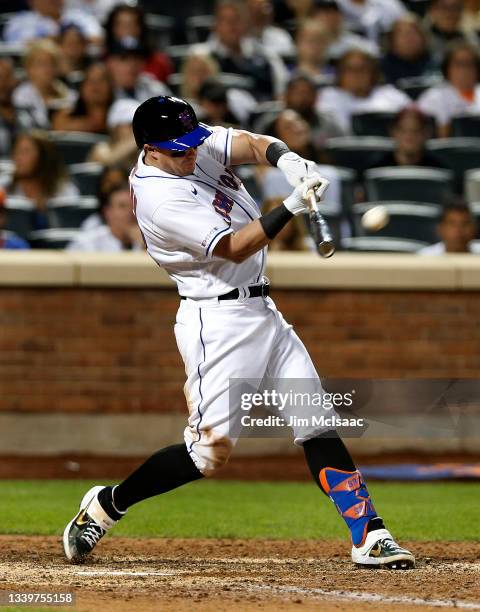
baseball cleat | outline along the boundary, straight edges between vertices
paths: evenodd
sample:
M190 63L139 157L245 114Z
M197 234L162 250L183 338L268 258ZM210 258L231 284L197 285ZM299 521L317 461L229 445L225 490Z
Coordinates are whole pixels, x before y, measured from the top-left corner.
M110 518L103 509L98 500L98 492L105 488L104 486L93 486L84 496L80 504L80 509L78 513L66 526L63 535L63 545L65 554L68 560L74 563L82 563L95 547L101 538L105 535L106 531L112 527L118 522Z
M366 536L364 544L359 547L352 546L352 560L357 566L370 568L379 567L383 567L394 570L410 569L415 567L415 557L407 550L402 548L396 543L388 530L384 529L378 529L370 532Z

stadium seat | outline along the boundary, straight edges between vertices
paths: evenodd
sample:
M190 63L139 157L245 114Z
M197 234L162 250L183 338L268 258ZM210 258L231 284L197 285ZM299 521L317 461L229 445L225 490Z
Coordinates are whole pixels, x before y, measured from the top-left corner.
M188 55L192 52L190 45L170 45L164 50L171 60L174 66L175 72L180 72L183 62Z
M107 137L103 135L85 132L63 131L50 131L49 136L56 144L65 162L69 165L85 162L88 154L92 147L99 142L105 141Z
M173 17L147 12L145 15L145 22L149 40L154 48L162 50L172 43L172 34L175 24L175 20Z
M472 115L459 115L452 118L452 137L471 137L480 138L480 116Z
M32 247L38 249L63 249L79 234L79 230L75 229L59 229L55 228L53 229L37 230L30 233L28 239Z
M210 34L215 20L214 16L210 14L211 15L199 15L188 17L186 20L186 37L189 44L193 44L202 43L206 41Z
M249 121L251 129L256 133L263 133L271 127L271 125L276 118L285 108L284 102L272 100L258 103L250 115L250 119Z
M405 0L404 4L406 5L409 11L415 13L421 17L424 17L428 8L431 3L431 0Z
M74 164L70 166L70 177L79 189L82 196L95 196L98 194L99 180L101 174L103 170L103 166L99 163L87 162L86 163Z
M367 200L400 200L417 202L421 201L436 204L443 204L446 197L453 192L453 173L449 170L411 166L409 167L386 167L367 170L364 174Z
M352 115L352 128L355 135L360 136L378 136L389 137L391 126L396 115L394 112L366 112Z
M18 196L8 196L5 203L6 217L6 229L11 231L19 235L24 238L28 237L33 228L35 205L30 199Z
M360 173L367 169L375 166L386 153L393 150L393 142L390 138L377 137L355 136L348 136L329 139L326 144L326 150L328 154L333 160L335 164L355 170Z
M478 202L471 202L469 205L473 215L475 218L477 225L477 234L480 235L480 201L476 201Z
M480 202L480 168L479 168L466 171L464 178L464 189L465 199L469 202Z
M356 203L353 208L355 235L360 236L367 236L409 239L429 243L437 242L438 238L436 227L443 207L433 204L393 201L383 202ZM368 210L380 204L384 205L389 214L389 223L383 228L376 232L365 230L361 224L361 217Z
M446 138L442 139L432 139L427 142L427 149L444 165L452 170L455 174L455 186L458 191L462 191L464 174L468 170L480 167L480 138Z
M374 237L352 237L342 239L341 244L342 250L360 252L380 252L403 253L414 253L423 247L428 246L428 243L415 240L407 240L398 238Z
M421 94L434 85L438 84L440 78L431 76L421 76L419 77L412 77L399 79L396 83L396 86L405 93L413 100L417 100Z
M355 202L355 198L356 176L354 171L348 168L336 167L340 182L341 196L341 201L343 213L346 218L351 219L352 209Z
M88 197L70 196L66 197L52 198L48 203L48 207L47 211L49 222L51 228L79 228L85 219L98 210L98 200L94 197Z
M0 58L6 58L12 60L17 67L21 66L22 60L25 54L26 49L25 45L11 44L0 42Z

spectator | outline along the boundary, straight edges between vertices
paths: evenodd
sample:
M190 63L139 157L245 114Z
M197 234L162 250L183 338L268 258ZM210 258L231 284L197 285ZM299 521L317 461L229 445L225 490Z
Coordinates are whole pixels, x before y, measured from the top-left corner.
M477 37L480 31L480 0L464 0L464 5L461 26L461 30L465 32L467 35Z
M77 26L70 24L61 27L60 35L58 41L60 53L59 75L69 88L75 89L82 77L89 63L88 50L88 41L80 29Z
M143 11L140 7L124 4L117 4L109 14L105 24L106 44L107 52L112 49L119 43L125 40L132 40L137 41L137 45L144 48L144 53L142 71L161 81L165 82L174 70L172 62L166 54L151 49L149 45L148 34Z
M222 72L238 74L251 80L251 88L259 99L271 99L282 92L286 75L286 68L278 56L265 49L261 43L247 36L247 27L245 6L236 0L220 0L216 7L214 31L207 42L195 46L194 51L211 55L216 59Z
M202 85L206 80L216 77L220 74L220 69L217 61L207 54L199 53L194 52L187 56L182 64L181 73L182 77L180 89L181 98L187 99L194 108L199 117L203 120L199 99L199 92ZM233 115L237 117L241 125L247 125L251 113L257 105L256 101L250 93L242 89L232 87L227 88L227 95L228 105Z
M135 38L125 38L118 42L112 44L109 50L106 62L114 85L114 99L131 98L136 100L140 103L151 97L159 95L169 95L170 91L166 85L158 81L150 75L142 73L143 68L148 51Z
M307 76L300 74L292 77L288 84L284 97L286 108L296 111L309 125L312 131L312 139L316 150L323 150L327 140L330 138L344 135L343 131L336 119L334 114L319 112L316 108L317 90L313 81Z
M227 91L226 87L216 80L210 79L203 83L200 88L198 96L200 107L200 115L206 123L213 125L218 125L240 127L239 123L239 118L235 116L229 108L228 101Z
M467 31L462 29L463 0L432 0L426 15L425 21L430 38L430 49L437 64L440 65L446 52L448 46L453 42L468 42L475 44L475 37L467 33Z
M89 161L95 162L105 165L119 165L129 170L134 166L138 156L138 150L133 135L131 125L135 111L138 106L136 101L127 99L123 99L115 102L110 109L107 118L107 123L109 138L108 142L100 142L95 145L89 155Z
M394 22L406 13L406 8L400 0L337 0L339 6L345 18L346 25L347 29L358 33L377 43L380 41L382 34L390 30Z
M430 74L434 71L434 62L429 50L427 36L418 17L412 14L406 14L394 23L387 39L387 51L381 61L382 71L387 83L396 84L401 79L418 77Z
M133 250L138 251L143 250L143 239L132 209L132 205L128 183L115 187L106 194L101 206L101 213L105 224L90 229L84 230L67 246L67 250L74 251L119 252L126 250Z
M330 35L324 26L319 21L305 21L297 31L296 39L297 55L295 67L296 71L310 76L318 84L332 83L333 78L333 71L332 67L327 65L326 58L326 51L328 47L330 39Z
M466 43L461 42L452 44L447 50L442 67L444 82L430 88L421 95L418 101L420 108L426 113L432 114L436 119L439 137L446 137L450 135L450 124L453 117L460 114L480 114L480 87L477 83L479 76L479 58L476 48Z
M15 44L22 44L46 37L53 38L58 37L62 24L74 24L82 31L87 39L94 44L102 41L103 33L101 26L94 17L76 9L70 9L64 10L64 0L30 0L32 10L19 12L11 17L4 28L3 37L5 42Z
M86 70L84 78L80 86L79 97L72 108L58 111L53 117L52 126L54 130L79 131L101 133L106 133L107 129L106 120L108 112L113 100L113 87L109 73L103 63L94 63Z
M6 196L4 189L0 189L0 249L29 249L30 245L25 240L18 236L13 232L5 230L7 222L7 212L5 208Z
M58 46L52 41L43 39L30 44L23 61L28 79L15 88L12 98L16 109L25 109L31 113L37 127L48 128L50 124L50 116L53 111L67 107L73 103L74 95L63 82L58 79L59 71L59 60L60 54Z
M429 117L415 107L408 107L399 112L392 127L392 137L395 142L395 147L393 151L386 154L384 158L376 166L402 166L445 167L425 149L426 142L431 136L431 123Z
M46 214L48 202L51 198L63 196L74 196L79 194L78 190L74 184L69 181L67 169L54 143L48 139L47 134L39 131L33 131L19 135L14 144L12 155L15 168L12 179L6 190L9 195L23 196L33 201L36 207L36 211L34 223L34 229L44 229L48 227L48 219Z
M473 242L476 234L476 225L475 220L468 206L462 203L456 203L445 207L443 211L437 227L437 230L441 241L432 245L420 249L419 254L424 255L439 255L451 253L467 253L480 254L480 246L478 242Z
M104 201L106 195L115 187L124 185L128 183L129 173L123 166L115 165L107 165L103 170L99 179L98 198L100 202ZM94 228L103 225L103 219L100 212L101 208L99 206L99 210L88 216L81 225L81 229L86 231Z
M116 5L122 2L122 0L65 0L65 9L76 9L88 15L93 15L98 22L104 24L108 16L108 15L115 6Z
M360 49L372 55L377 56L379 52L378 45L374 42L367 39L346 29L344 25L344 18L338 4L337 0L318 0L312 14L313 20L321 24L329 35L329 43L326 53L326 57L330 62L335 63L348 51L355 49Z
M13 104L12 95L17 83L15 76L13 64L11 60L6 58L0 58L0 156L7 156L10 154L12 142L18 132L32 128L34 122L30 112L16 109Z
M312 131L308 123L295 111L288 109L280 113L270 128L269 133L285 142L290 149L303 157L316 163L316 171L331 182L323 205L332 213L339 213L341 209L340 183L337 170L333 166L319 163L321 161L327 161L322 151L315 150ZM274 197L286 198L292 190L279 168L266 167L260 170L259 182L264 200Z
M411 103L410 98L391 84L380 84L380 73L378 61L370 55L360 50L352 50L343 55L339 62L337 74L337 85L325 88L319 94L317 107L320 111L334 113L343 130L351 133L351 116L355 113L365 112L398 111Z
M289 33L284 29L272 25L273 17L273 5L271 0L246 0L248 13L249 35L258 41L265 48L281 56L289 56L295 54L295 47L292 39Z
M294 217L275 237L269 244L269 251L311 251L315 250L315 244L311 236L307 233L307 229L304 217L300 215ZM284 198L279 197L267 199L263 204L262 209L262 214L266 214L275 208L282 204Z

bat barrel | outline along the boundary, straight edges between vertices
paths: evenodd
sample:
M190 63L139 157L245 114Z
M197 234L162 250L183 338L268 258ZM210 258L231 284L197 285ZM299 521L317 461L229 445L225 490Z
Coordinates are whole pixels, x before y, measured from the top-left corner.
M335 245L328 224L318 210L310 210L310 223L312 236L315 242L318 253L325 258L331 257L335 251Z

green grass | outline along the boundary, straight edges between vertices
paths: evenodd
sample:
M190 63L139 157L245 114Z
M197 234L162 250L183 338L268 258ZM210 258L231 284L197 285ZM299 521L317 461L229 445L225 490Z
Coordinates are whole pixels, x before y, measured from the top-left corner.
M270 538L339 538L347 536L346 528L331 503L312 483L265 483L231 482L207 480L194 483L159 497L153 498L131 508L126 518L115 528L113 535L120 536ZM371 483L369 488L378 512L384 519L387 526L398 538L425 540L480 540L480 525L474 518L478 509L478 485L467 483ZM0 480L0 533L60 535L64 526L72 517L83 494L92 483L84 481L26 481Z

